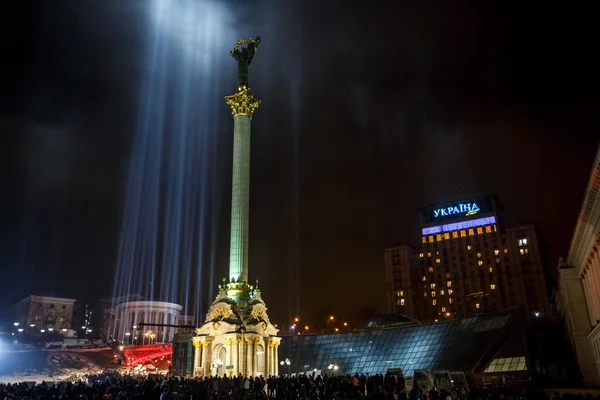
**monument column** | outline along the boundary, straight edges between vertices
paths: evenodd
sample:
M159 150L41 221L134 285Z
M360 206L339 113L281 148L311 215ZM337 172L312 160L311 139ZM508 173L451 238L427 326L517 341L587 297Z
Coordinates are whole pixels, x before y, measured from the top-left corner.
M203 348L201 364L204 370L204 375L209 375L211 374L210 367L211 358L212 354L211 345L210 341L206 340L205 340L201 342Z
M248 82L248 68L257 49L260 37L255 39L242 39L236 43L231 53L238 63L238 89L237 93L225 97L226 103L231 106L234 123L233 161L232 182L232 199L230 249L230 261L229 274L230 282L248 282L248 246L249 224L250 133L251 129L251 121L254 112L261 102L250 94L250 88ZM247 44L247 47L241 49L237 48L242 44Z
M194 338L193 340L194 354L194 359L192 375L193 376L195 377L197 373L197 368L201 368L202 364L203 352L203 348L202 341L199 339Z
M270 364L271 358L271 353L272 351L271 346L271 342L267 340L264 347L265 351L264 355L265 363L264 362L265 368L264 374L266 378L267 377L270 376L271 366L271 362Z
M280 343L281 338L273 338L272 356L273 370L273 375L277 376L279 375L278 370L279 365L278 352L278 346L279 348L281 341Z

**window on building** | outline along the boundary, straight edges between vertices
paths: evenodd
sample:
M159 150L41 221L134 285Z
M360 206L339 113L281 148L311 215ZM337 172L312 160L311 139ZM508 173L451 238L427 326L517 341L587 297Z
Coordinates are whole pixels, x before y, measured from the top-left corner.
M441 290L440 291L440 295L444 295L445 293L443 289Z
M491 233L492 231L492 230L491 226L486 226L485 228L485 232L487 233Z
M453 299L450 297L448 300L449 304L452 304L453 303Z
M481 260L478 261L478 266L482 266L483 265L483 261Z
M466 237L466 231L464 230L460 230L460 237Z
M435 236L432 235L428 236L428 241L429 243L433 243L434 239L434 237Z
M477 253L477 258L481 258L482 256L480 252Z
M496 286L495 284L490 284L490 288L491 290L495 290Z
M429 267L428 270L430 273L433 273L433 267Z
M477 234L483 234L483 229L482 227L478 227L477 230Z
M436 306L435 305L437 304L437 302L434 298L432 301L432 305Z
M500 257L497 257L495 258L496 264L500 264Z
M520 251L520 255L524 255L528 254L528 249L526 248L520 248L519 251Z
M423 252L422 254L421 252L419 255L420 258L423 258L424 256Z
M470 228L469 230L468 228L468 232L469 236L473 236L474 234L474 229Z
M471 244L470 246L469 244L467 247L467 250L471 250L472 248Z
M508 253L508 249L506 248L505 247L503 251L505 255L506 254Z
M54 308L54 304L50 304L50 308L53 309Z
M494 253L496 256L499 255L499 250L498 249L494 249Z
M441 259L437 258L436 261L437 264L441 263Z
M489 267L489 272L492 273L493 273L493 268L491 267Z
M437 234L436 236L436 240L439 241L443 240L442 239L442 235L441 234Z
M424 297L427 297L427 292L424 292Z
M430 289L435 289L436 284L435 283L431 283L430 287L432 288Z
M404 306L405 305L405 301L402 297L402 299L400 299L401 304L399 305Z
M528 243L527 238L522 238L518 240L518 245L521 246L526 246Z
M452 282L450 281L447 282L447 286L449 289L452 285Z
M453 231L452 233L452 237L455 239L458 238L458 231Z
M431 252L428 252L427 255L427 257L431 257Z
M401 290L399 291L397 291L397 297L402 297L403 295L403 291Z
M448 233L444 233L444 235L443 235L445 240L451 239L450 238L450 234Z
M427 239L424 235L422 238L422 242L423 244L427 243Z
M448 295L451 296L453 292L453 290L452 289L448 289Z
M423 276L422 279L422 281L426 281L426 276Z
M441 310L442 312L446 312L446 307L442 307Z
M431 297L435 297L436 296L436 292L434 291L431 292Z
M480 304L478 303L475 304L476 309L479 309L480 308Z

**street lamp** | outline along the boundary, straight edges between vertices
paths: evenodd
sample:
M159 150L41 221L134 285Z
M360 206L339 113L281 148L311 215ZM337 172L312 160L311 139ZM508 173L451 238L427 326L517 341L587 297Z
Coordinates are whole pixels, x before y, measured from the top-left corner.
M15 322L12 324L16 327L18 327L20 323L19 322Z
M18 331L20 333L21 333L25 330L23 328L19 328Z
M130 338L129 338L131 334L130 332L126 332L125 335L127 338L126 342L127 342L128 345L130 341Z

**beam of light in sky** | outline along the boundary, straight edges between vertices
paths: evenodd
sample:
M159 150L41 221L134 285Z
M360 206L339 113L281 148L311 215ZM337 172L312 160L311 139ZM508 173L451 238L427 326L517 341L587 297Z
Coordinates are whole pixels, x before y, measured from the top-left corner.
M124 210L119 256L113 292L114 299L138 294L149 300L173 302L184 306L182 313L196 317L197 322L203 318L205 300L212 297L217 229L221 190L216 171L218 167L217 150L222 120L229 124L231 119L223 119L225 85L220 85L234 65L229 58L228 51L237 34L229 26L229 14L222 3L211 0L155 0L148 8L150 19L146 58L139 105L138 121L133 144ZM112 335L117 331L117 316L112 321ZM207 282L203 280L204 274L211 279Z

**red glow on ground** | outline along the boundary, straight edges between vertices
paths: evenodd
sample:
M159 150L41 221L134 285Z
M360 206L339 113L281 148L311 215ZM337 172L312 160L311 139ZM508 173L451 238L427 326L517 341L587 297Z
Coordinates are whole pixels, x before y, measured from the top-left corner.
M129 346L124 349L124 361L125 365L130 367L148 363L149 362L163 358L171 358L172 354L172 344L149 344L151 345Z

